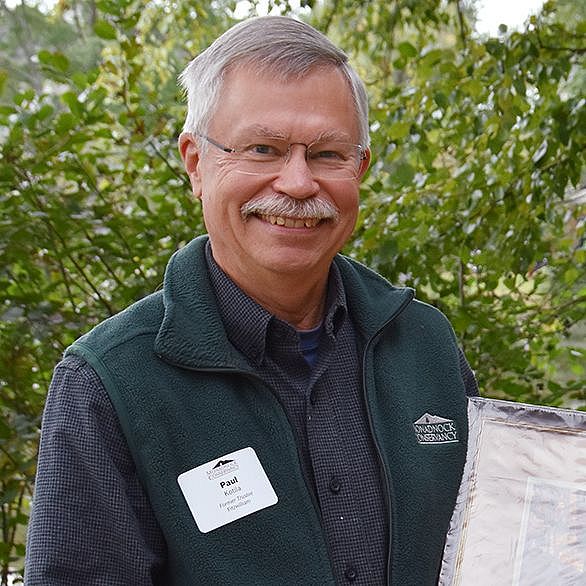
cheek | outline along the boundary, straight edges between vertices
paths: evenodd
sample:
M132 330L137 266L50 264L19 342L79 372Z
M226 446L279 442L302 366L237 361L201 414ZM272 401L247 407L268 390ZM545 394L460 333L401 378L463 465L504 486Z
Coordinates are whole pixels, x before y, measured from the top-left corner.
M359 189L355 185L351 186L348 186L343 190L329 192L334 194L333 200L343 214L348 216L348 218L358 215L359 197Z
M340 211L341 217L341 225L344 231L346 239L350 237L356 225L359 213L359 193L355 190L349 190L342 199L336 202Z

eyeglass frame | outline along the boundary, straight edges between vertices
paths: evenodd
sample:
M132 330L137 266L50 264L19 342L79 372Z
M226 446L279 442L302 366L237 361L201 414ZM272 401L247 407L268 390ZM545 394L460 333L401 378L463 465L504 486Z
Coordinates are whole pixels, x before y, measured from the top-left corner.
M329 180L351 180L360 177L360 162L367 160L367 147L359 144L351 143L343 143L345 144L356 147L359 154L359 164L355 174L351 177L328 177ZM242 152L235 148L224 145L209 136L195 131L195 136L202 139L226 153L231 154L238 154ZM320 143L320 139L308 144L297 142L288 143L286 154L283 160L283 167L290 160L291 152L291 147L295 145L305 146L305 160L308 161L308 154L312 146ZM273 173L255 173L237 170L240 173L253 176L271 175ZM313 177L325 179L316 175L312 171ZM333 141L336 142L345 142L343 141Z

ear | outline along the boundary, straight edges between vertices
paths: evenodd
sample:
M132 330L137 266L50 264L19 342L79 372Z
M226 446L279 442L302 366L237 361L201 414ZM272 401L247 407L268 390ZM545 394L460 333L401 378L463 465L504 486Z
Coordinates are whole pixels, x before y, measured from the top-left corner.
M371 152L369 148L365 148L364 154L363 158L360 163L360 166L358 178L361 180L364 175L368 169L370 164L371 158Z
M192 187L192 192L196 198L200 198L202 193L200 173L199 169L200 157L200 153L196 138L192 133L184 132L179 137L178 142L178 146L181 157Z

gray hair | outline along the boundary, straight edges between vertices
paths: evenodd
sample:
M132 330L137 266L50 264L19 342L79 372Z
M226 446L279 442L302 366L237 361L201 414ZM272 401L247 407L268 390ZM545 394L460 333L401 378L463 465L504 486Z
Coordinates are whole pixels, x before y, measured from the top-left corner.
M360 143L364 146L369 146L368 101L364 83L349 63L347 55L321 33L306 23L285 16L266 16L251 19L238 23L215 40L210 46L191 61L179 77L180 84L187 95L188 111L184 127L185 132L204 133L217 106L225 73L232 67L249 66L258 72L270 74L281 80L298 79L313 69L321 67L334 67L339 69L347 80L354 102L360 134Z

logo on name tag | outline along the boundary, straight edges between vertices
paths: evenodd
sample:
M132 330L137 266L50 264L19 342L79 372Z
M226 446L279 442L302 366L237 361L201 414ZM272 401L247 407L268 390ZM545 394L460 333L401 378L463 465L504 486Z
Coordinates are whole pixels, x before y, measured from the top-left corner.
M215 466L210 470L207 473L209 479L212 480L231 473L237 471L239 468L238 464L233 460L219 460Z
M454 421L449 419L426 413L416 421L413 424L417 440L419 444L437 444L454 443L459 442L458 432Z

